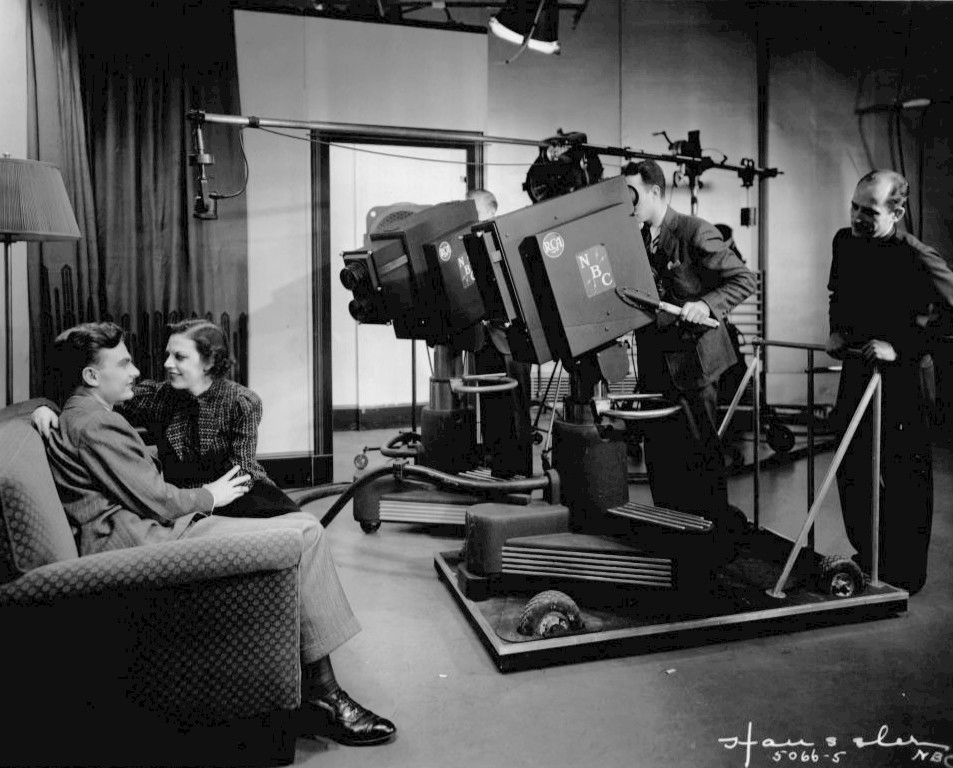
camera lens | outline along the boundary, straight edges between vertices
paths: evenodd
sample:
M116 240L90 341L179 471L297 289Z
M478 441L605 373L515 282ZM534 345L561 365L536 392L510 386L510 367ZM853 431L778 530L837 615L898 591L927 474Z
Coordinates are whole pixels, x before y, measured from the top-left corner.
M348 309L353 319L360 323L366 322L371 312L371 304L365 299L352 299L348 305Z
M346 264L340 273L340 280L343 286L348 290L353 292L360 287L362 283L369 282L370 276L366 265L361 262L351 262Z

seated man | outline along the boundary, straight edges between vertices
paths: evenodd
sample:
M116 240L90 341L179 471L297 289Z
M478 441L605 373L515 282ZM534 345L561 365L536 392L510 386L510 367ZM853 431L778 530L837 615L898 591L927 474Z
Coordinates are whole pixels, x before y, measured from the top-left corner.
M346 745L375 745L392 738L396 726L355 702L337 684L328 654L360 630L338 580L321 524L309 513L297 512L266 519L240 519L214 516L213 510L227 505L247 491L249 475L237 475L238 467L200 488L184 489L165 483L154 452L124 418L113 411L113 406L133 396L132 386L139 374L124 343L122 329L111 323L89 323L67 330L56 339L55 345L64 385L74 387L48 443L49 463L67 516L77 532L80 555L178 539L216 536L275 527L289 527L300 531L305 545L299 570L300 590L302 685L303 708L316 719L314 732Z

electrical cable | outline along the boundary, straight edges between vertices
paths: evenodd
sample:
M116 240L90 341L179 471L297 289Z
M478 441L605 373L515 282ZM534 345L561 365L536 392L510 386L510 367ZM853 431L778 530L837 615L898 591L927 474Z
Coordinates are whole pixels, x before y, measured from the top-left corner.
M215 191L210 196L216 199L230 199L244 194L249 180L249 166L244 143L244 132L245 128L241 127L239 131L239 140L243 162L244 176L240 189L232 193L223 193Z
M927 113L931 105L927 105L922 114L919 128L918 143L918 174L917 178L918 190L918 202L917 206L918 210L918 220L917 235L918 239L923 239L923 227L924 217L923 212L925 161L925 143L924 138Z
M703 148L702 151L704 153L713 151L719 153L723 159L719 162L722 164L727 163L728 159L728 155L723 151L717 148L710 147L712 148Z
M909 57L909 47L912 36L913 20L912 8L907 4L905 11L908 16L907 33L902 55L900 70L898 74L897 85L895 100L897 105L901 105L902 97L902 89L904 82L905 72ZM894 121L900 174L906 179L906 173L903 143L903 133L902 110L898 107L894 114ZM904 222L908 231L912 231L912 214L911 214L909 202L904 211ZM918 179L921 189L923 184Z
M873 170L875 166L873 154L863 127L863 120L864 114L857 114L857 127L868 165L868 170ZM855 113L859 108L863 89L869 74L869 70L858 76L858 83L857 92L855 96Z
M308 137L299 136L268 128L258 127L258 130L285 138L336 147L351 151L393 158L445 164L490 167L517 167L526 168L526 162L518 163L497 163L461 161L422 157L384 152L356 147L346 144L318 139L312 139Z
M888 136L888 144L890 156L890 160L891 168L895 168L897 164L895 149L894 132L894 121L888 116L887 126Z

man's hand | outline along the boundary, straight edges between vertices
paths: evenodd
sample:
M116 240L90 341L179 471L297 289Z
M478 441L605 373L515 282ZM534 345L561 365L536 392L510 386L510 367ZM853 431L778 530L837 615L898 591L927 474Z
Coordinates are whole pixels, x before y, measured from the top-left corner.
M895 349L889 342L876 339L873 339L863 346L861 350L863 360L868 363L881 362L894 362L897 358L897 353Z
M250 476L246 474L238 475L240 468L237 464L226 474L214 481L202 486L213 494L213 509L226 506L246 493L250 486Z
M679 318L684 322L700 324L711 317L711 311L709 306L703 301L691 301L686 303L682 306Z
M847 345L846 340L843 335L837 332L832 332L826 344L826 350L827 354L836 359L844 359L846 353Z
M33 426L41 435L46 441L50 438L52 430L58 429L59 424L57 415L53 410L46 406L41 405L34 410L31 415L31 422Z

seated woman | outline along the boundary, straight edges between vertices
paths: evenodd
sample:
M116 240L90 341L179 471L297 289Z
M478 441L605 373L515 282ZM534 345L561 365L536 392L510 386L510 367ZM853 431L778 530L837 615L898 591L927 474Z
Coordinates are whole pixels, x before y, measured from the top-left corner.
M226 378L232 364L226 334L219 326L205 319L193 319L170 325L164 365L166 381L140 380L133 386L134 398L115 407L132 425L146 430L149 442L155 442L166 481L182 488L197 488L216 479L236 465L252 479L248 492L215 514L239 517L269 517L299 510L299 506L275 485L256 458L258 426L262 417L261 400L253 391ZM59 422L52 409L42 406L33 412L33 423L46 438Z

